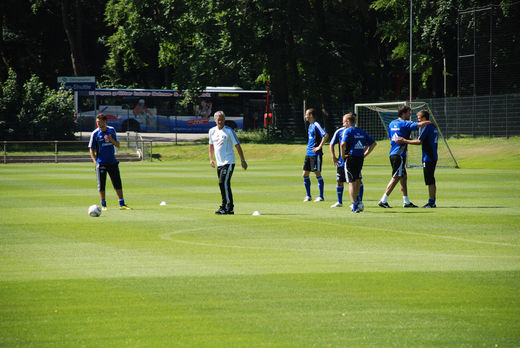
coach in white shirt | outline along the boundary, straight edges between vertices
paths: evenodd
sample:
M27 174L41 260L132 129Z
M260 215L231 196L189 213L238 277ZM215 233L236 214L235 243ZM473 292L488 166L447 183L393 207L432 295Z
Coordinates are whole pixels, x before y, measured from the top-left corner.
M223 111L217 111L214 115L214 119L217 125L209 130L209 151L210 165L215 168L215 157L217 168L217 173L219 180L219 184L222 197L222 205L214 213L221 215L234 214L234 209L233 198L230 183L235 165L235 161L234 146L236 148L241 160L242 167L246 170L248 166L237 136L233 129L225 125L225 115Z

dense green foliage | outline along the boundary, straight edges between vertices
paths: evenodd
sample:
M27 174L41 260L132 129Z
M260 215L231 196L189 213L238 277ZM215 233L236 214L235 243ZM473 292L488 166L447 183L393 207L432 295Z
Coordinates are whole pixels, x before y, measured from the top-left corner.
M33 76L26 82L19 81L15 73L10 71L9 77L0 91L0 138L4 140L62 140L74 138L75 125L73 117L74 111L74 102L72 93L68 91L51 89L43 84L37 76Z
M303 98L314 105L333 103L407 97L409 9L407 0L288 0L204 0L114 0L106 1L37 0L23 1L5 0L0 3L0 81L6 82L10 68L26 81L33 73L49 86L55 86L56 76L95 75L100 86L154 88L176 88L196 90L211 85L232 85L262 90L270 80L275 102L300 105ZM448 0L414 1L413 31L415 96L431 97L443 95L443 61L445 57L447 68L447 95L456 94L456 66L457 10L489 5L487 0ZM497 24L512 33L517 32L514 20L520 10L511 0L495 0ZM495 46L497 70L517 65L519 48L513 50L499 46ZM512 93L520 86L513 84L504 93Z
M438 209L400 209L401 196L397 190L390 196L391 210L375 206L390 177L389 165L364 167L365 213L355 214L328 206L335 200L335 172L328 155L324 164L325 203L302 203L304 189L300 174L305 145L244 145L249 170L236 169L232 181L236 203L235 216L215 216L212 211L218 206L219 194L215 170L208 165L207 145L173 147L182 159L163 157L163 161L120 164L126 199L133 211L119 211L114 191L106 191L109 210L97 218L87 217L87 207L99 201L92 164L0 165L0 211L0 346L13 347L329 347L515 347L520 340L520 210L519 140L498 142L470 139L467 144L461 139L462 148L454 146L464 169L438 169ZM427 196L420 168L409 169L409 194L414 203L423 203ZM387 155L388 147L380 147L366 163ZM500 156L514 156L514 161L502 161ZM496 158L504 168L496 168ZM262 216L250 215L258 209ZM318 188L313 178L313 193Z

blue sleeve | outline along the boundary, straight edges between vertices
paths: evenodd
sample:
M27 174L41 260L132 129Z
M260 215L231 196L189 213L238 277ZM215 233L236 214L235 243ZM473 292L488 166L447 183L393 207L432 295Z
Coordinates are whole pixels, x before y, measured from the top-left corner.
M346 129L342 134L341 137L342 138L338 141L341 143L345 142L346 141L347 131Z
M367 134L366 137L366 141L368 146L372 145L375 141L372 137Z
M334 145L338 143L340 140L338 139L339 137L338 138L339 128L334 134L330 142L330 144Z
M326 134L328 133L321 127L321 125L317 122L315 122L316 127L320 133L322 137Z
M116 129L112 129L112 137L113 137L115 141L119 142L116 131L114 130Z
M418 130L419 126L418 128L418 124L419 123L415 122L408 121L408 123L410 130Z
M96 143L95 135L96 131L92 132L90 138L88 147L91 148L96 148L96 146L95 141Z

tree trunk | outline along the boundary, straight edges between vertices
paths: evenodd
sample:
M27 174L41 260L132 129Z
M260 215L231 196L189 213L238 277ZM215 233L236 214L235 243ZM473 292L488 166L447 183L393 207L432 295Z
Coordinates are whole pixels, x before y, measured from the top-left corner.
M72 12L71 7L71 0L61 0L61 9L63 26L69 43L71 55L71 61L75 76L81 76L87 73L82 58L82 54L81 21L81 17L79 1L77 0L75 5L76 9L76 29L75 31L71 19Z

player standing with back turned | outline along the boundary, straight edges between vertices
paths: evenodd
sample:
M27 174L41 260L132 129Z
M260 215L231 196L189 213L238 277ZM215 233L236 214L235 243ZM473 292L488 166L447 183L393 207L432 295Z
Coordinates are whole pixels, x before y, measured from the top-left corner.
M352 204L352 213L358 213L364 210L359 207L360 204L358 196L361 182L361 172L364 162L364 158L369 155L377 144L371 136L361 129L356 127L356 116L353 112L348 114L344 115L346 129L343 133L341 141L341 155L344 161L344 167L346 180L349 184L349 192Z
M343 201L344 183L348 180L346 180L344 164L341 151L341 140L344 132L348 126L347 118L349 114L345 114L342 119L343 127L336 130L330 142L329 147L333 163L337 170L336 177L337 187L336 185L337 193L337 202L331 205L330 208L343 207ZM364 208L364 205L362 201L363 197L364 186L362 180L362 176L360 172L360 185L357 198L358 204L358 209L363 212ZM338 154L336 157L335 146L338 145Z

